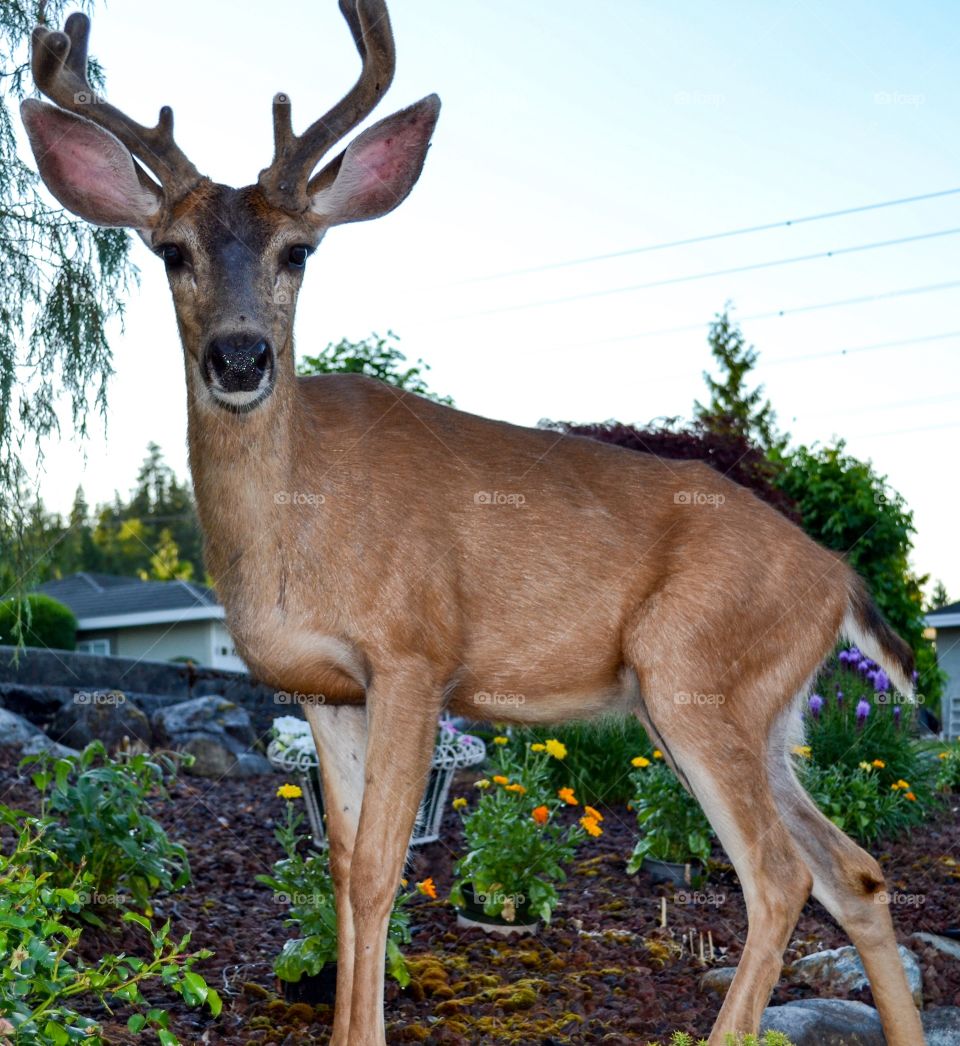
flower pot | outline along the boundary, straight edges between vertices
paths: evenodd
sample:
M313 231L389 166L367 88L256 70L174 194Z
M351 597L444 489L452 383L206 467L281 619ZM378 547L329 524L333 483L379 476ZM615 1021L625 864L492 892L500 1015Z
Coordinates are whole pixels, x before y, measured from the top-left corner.
M677 886L686 886L695 885L703 878L703 866L697 861L682 863L671 862L645 857L642 862L641 869L649 873L655 882L665 883Z
M302 1002L312 1005L326 1005L333 1006L335 999L337 975L337 962L326 964L317 975L310 975L304 974L297 982L283 981L283 991L285 1000L290 1003Z
M457 908L457 924L464 928L479 928L491 935L509 936L514 934L527 935L537 933L541 922L525 903L520 903L516 909L515 919L511 922L499 916L489 916L484 910L482 902L478 901L470 884L462 886L464 904Z

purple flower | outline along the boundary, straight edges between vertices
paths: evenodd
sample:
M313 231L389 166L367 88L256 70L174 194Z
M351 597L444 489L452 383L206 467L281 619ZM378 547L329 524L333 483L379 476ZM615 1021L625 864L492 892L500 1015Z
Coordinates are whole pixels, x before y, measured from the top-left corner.
M874 687L877 692L888 692L891 688L891 682L888 675L882 669L878 669L874 675Z
M871 707L868 701L862 698L857 704L855 712L858 726L862 726L865 722L870 712Z
M919 678L919 674L917 670L912 671L912 681L915 685L917 683Z
M823 697L817 693L810 696L808 703L810 712L815 719L818 718L823 707L824 701Z
M851 661L851 656L850 651L844 650L839 653L838 658L839 663L843 665L849 665Z
M866 680L875 686L875 689L880 689L876 687L877 672L874 670L870 670L865 673Z
M895 705L893 709L893 714L896 727L900 727L901 715L902 710L900 705Z
M838 706L842 706L844 695L843 690L837 685L836 691L836 695Z

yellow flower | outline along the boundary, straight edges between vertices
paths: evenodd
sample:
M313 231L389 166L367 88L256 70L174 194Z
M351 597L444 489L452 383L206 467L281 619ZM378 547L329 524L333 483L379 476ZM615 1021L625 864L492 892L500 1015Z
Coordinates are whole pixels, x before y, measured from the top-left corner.
M505 786L505 790L517 793L521 795L526 794L526 788L522 784L518 783L513 783Z
M650 760L642 756L632 758L631 763L634 767L643 768L650 766L651 764Z
M408 886L408 880L405 878L401 878L400 882L402 887L405 888Z
M799 745L793 747L792 750L793 754L797 755L803 758L811 758L811 747L808 745Z
M586 816L598 822L602 822L604 819L603 815L594 808L588 805L584 805L584 808Z
M593 837L601 836L603 831L594 817L588 816L580 817L580 823L586 832Z
M871 765L876 768L885 768L886 766L885 761L878 759L874 759Z
M915 802L916 798L915 794L911 791L907 791L905 794L905 798L911 802Z
M476 781L474 786L480 789L484 790L490 788L490 781L487 779L483 779Z
M574 789L567 787L558 790L557 795L562 801L569 805L579 805L573 790Z
M501 735L493 738L493 743L501 746L509 744L509 738Z
M276 794L278 797L290 800L302 797L302 790L299 786L285 783L278 788Z
M938 754L938 758L942 760L949 759L951 754L949 751L943 751Z
M871 763L862 760L859 764L859 768L868 771L872 771L873 767Z
M418 892L432 899L437 899L437 891L432 877L429 877L424 880L416 884Z
M548 754L556 759L561 760L565 758L567 754L567 748L563 743L556 739L547 739L545 742L545 749Z
M900 779L891 785L891 790L909 790L910 788L909 783L902 779Z
M531 751L536 752L543 752L547 750L545 744L537 742L539 743L532 743L530 746Z
M501 775L494 775L492 779L494 783L504 786L508 784L509 779L505 776Z
M547 806L542 805L537 807L533 810L531 815L536 823L543 825L549 819L549 810Z
M652 754L653 759L663 759L663 753L659 749L655 749Z
M452 806L454 810L459 810L465 808L467 805L467 800L462 797L458 797L453 800Z

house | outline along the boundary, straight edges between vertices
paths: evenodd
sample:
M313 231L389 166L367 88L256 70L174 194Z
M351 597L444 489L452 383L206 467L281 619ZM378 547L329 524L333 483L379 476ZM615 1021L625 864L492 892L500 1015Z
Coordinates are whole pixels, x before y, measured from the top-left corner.
M134 578L90 573L79 573L39 585L37 591L53 598L68 606L77 618L77 649L82 652L157 661L189 660L206 667L245 672L246 667L238 655L224 621L224 610L209 587L189 581L145 581Z
M935 630L935 642L938 666L947 675L942 702L942 719L944 736L951 739L960 736L960 601L928 613L925 617L926 626Z

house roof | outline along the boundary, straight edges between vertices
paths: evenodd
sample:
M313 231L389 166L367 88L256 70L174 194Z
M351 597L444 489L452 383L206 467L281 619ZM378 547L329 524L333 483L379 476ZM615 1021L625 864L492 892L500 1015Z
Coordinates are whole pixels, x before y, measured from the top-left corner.
M931 612L925 615L925 622L928 627L939 628L956 627L960 626L960 602L955 602Z
M76 616L79 630L132 627L145 625L195 620L222 619L225 613L211 588L190 581L145 581L135 578L83 572L37 586L37 591L66 604Z

